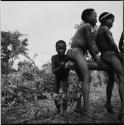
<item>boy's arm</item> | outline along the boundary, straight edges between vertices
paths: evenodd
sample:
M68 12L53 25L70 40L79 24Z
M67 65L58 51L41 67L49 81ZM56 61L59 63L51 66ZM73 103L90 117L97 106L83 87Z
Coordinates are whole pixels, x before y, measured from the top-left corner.
M55 57L53 55L51 59L52 65L52 70L53 74L54 74L62 68L60 66L56 68L55 65Z
M107 27L105 27L105 34L107 38L109 43L110 43L114 51L121 60L120 54L116 45L114 42L114 40L111 33Z
M119 43L119 48L122 53L123 51L123 34L122 32L121 37Z
M95 54L93 46L94 42L93 36L91 30L90 26L86 26L85 29L85 36L87 44L89 51L95 62L99 63L100 61L97 57L97 55Z

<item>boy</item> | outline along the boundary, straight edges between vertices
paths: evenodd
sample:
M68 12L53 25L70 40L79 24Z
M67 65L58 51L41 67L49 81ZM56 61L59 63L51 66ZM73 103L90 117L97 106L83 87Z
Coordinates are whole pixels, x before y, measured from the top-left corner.
M119 80L119 91L121 102L121 107L120 111L119 116L118 118L122 118L122 117L124 114L124 84L123 73L121 61L122 58L121 57L117 47L115 43L114 42L112 34L110 31L110 29L113 25L114 19L114 15L110 13L106 12L104 12L99 16L99 20L101 24L97 33L96 38L96 42L97 46L101 53L101 60L107 64L110 67L111 73L109 73L109 78L111 79L108 85L107 86L106 95L107 93L107 98L106 107L107 109L111 109L111 98L112 90L114 82L114 73L116 73Z
M119 43L119 47L120 51L122 54L123 62L122 60L123 68L123 73L124 71L124 44L123 33L122 31L121 37Z
M54 100L57 110L58 113L60 113L61 109L60 111L60 107L59 103L57 99L58 93L59 95L60 84L62 81L62 89L64 93L63 96L64 96L63 103L63 112L65 112L67 107L67 101L66 97L68 85L68 84L67 80L68 82L69 71L66 67L65 69L65 65L68 60L67 61L67 56L65 54L66 49L66 45L65 41L61 40L59 40L58 42L57 40L56 46L56 50L58 54L53 56L52 56L51 60L52 64L52 71L54 75L55 73L55 80L53 88L55 98Z
M90 53L96 62L99 63L99 60L97 58L95 52L94 54L94 49L92 45L94 44L94 36L93 32L92 32L96 24L97 20L97 15L94 9L90 8L86 9L82 12L81 18L83 22L77 30L74 36L72 37L71 42L71 48L68 50L67 55L70 61L71 60L76 66L76 73L77 73L79 78L81 82L82 87L83 99L84 104L83 106L83 110L82 112L81 101L81 94L77 101L77 107L76 107L78 112L84 115L88 115L89 107L89 95L90 85L91 79L87 64L84 56L87 50L89 50Z
M119 43L119 48L122 54L123 52L124 54L124 41L123 37L123 33L122 31L121 37Z

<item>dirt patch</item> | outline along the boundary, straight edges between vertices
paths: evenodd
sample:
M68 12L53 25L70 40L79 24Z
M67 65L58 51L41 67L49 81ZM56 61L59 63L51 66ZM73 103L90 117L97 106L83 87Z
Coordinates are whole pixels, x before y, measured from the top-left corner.
M67 113L65 114L56 114L56 108L53 99L36 100L38 101L34 103L28 103L24 105L21 105L17 107L12 108L7 115L2 116L2 124L7 123L11 124L16 123L30 124L45 123L115 123L123 123L120 121L118 121L117 116L119 111L120 103L117 86L115 86L113 92L112 99L112 103L114 111L114 114L111 114L107 112L104 106L106 99L105 95L105 91L102 88L98 87L91 88L90 95L90 108L91 114L89 115L93 117L87 117L79 114L75 112L74 111L76 103L75 102L72 106L68 105Z

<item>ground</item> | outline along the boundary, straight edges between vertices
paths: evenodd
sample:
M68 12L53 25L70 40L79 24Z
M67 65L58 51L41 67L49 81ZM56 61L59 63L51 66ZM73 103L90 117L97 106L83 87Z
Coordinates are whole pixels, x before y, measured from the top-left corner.
M65 115L61 114L57 114L56 111L55 105L52 98L42 99L44 100L38 100L34 103L27 103L23 105L20 105L16 107L11 108L11 110L4 116L2 116L2 124L7 123L11 124L15 123L32 124L36 124L41 123L39 124L48 123L112 123L116 124L119 123L123 123L120 121L118 121L117 117L119 110L120 104L120 100L118 92L118 85L115 85L114 88L112 98L112 103L114 111L114 114L111 114L107 112L104 106L106 100L105 93L105 86L104 88L98 85L99 86L95 87L91 86L90 93L90 108L91 114L89 114L93 117L85 117L75 112L74 111L74 110L76 103L73 104L68 106L67 112ZM83 105L83 102L82 103Z

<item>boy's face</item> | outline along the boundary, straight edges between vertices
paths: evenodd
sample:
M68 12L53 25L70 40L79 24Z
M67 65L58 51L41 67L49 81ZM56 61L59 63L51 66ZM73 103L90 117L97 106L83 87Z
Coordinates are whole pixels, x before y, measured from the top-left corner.
M89 23L93 26L95 26L97 22L97 13L94 11L92 11L91 15L87 17Z
M105 21L106 26L108 26L109 30L113 25L114 20L114 16L113 18L107 19Z
M59 55L64 55L66 50L66 45L64 43L61 43L57 44L56 50Z

